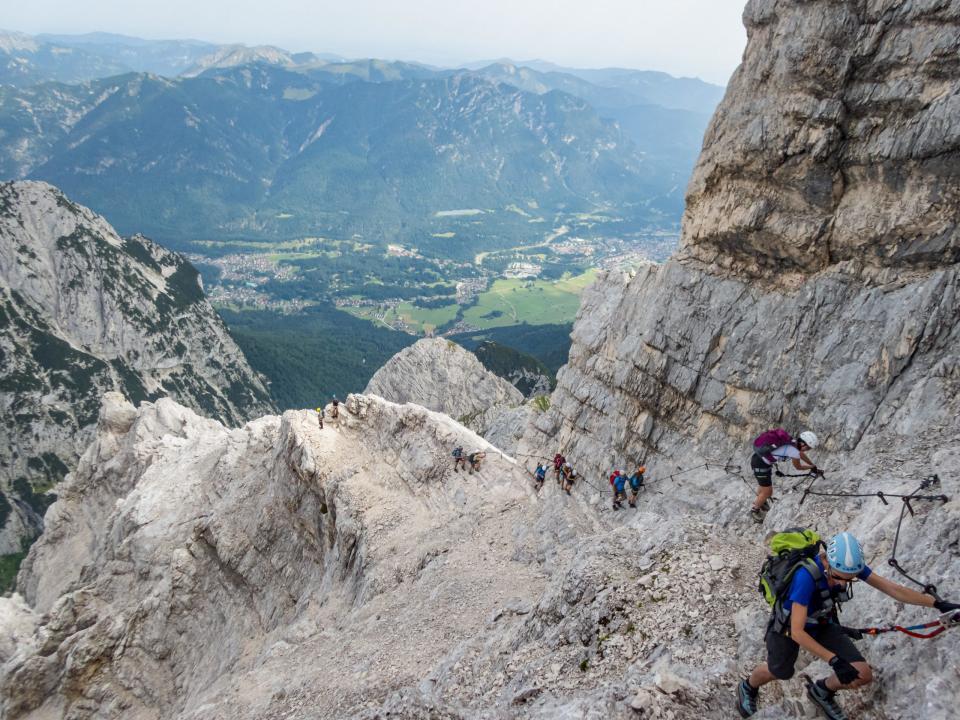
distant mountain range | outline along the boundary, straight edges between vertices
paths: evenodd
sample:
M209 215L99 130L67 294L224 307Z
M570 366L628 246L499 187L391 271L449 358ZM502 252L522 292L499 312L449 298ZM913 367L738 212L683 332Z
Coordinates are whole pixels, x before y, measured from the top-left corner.
M312 234L407 242L423 247L449 245L449 231L478 250L542 237L560 216L603 213L623 231L678 222L684 191L709 116L723 89L695 80L633 70L575 70L542 64L528 68L504 61L469 69L439 69L412 63L365 60L346 62L332 56L288 52L279 48L211 44L189 40L150 41L105 34L33 37L0 32L0 178L48 180L104 215L123 232L143 231L168 243L191 239L278 238Z

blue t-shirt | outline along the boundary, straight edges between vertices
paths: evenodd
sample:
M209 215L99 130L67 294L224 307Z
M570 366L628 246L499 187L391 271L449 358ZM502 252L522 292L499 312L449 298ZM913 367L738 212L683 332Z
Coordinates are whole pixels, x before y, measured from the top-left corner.
M542 480L545 478L546 470L543 466L538 466L535 472L537 478Z
M622 491L625 489L626 479L626 475L621 474L614 477L614 486L617 491Z
M806 606L810 616L821 608L822 602L820 595L820 590L829 588L822 562L818 555L814 559L816 564L824 574L816 584L811 573L804 567L799 568L794 574L788 594L784 604L784 609L789 613L794 603ZM863 570L857 575L858 579L866 581L873 571L866 565ZM836 586L832 591L834 595L841 591L841 586ZM816 620L812 620L806 625L817 625Z
M643 483L643 475L635 473L636 474L631 475L629 479L630 484L633 489L638 489Z

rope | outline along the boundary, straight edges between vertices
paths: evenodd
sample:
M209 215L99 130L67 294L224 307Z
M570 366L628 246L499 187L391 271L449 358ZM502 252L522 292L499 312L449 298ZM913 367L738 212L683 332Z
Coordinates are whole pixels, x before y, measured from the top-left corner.
M908 626L892 625L879 627L857 628L853 630L864 635L875 636L886 633L896 631L918 639L931 639L951 628L960 625L960 612L950 611L941 615L937 620L922 624ZM926 630L936 628L932 632L926 633L917 632L921 630Z
M949 500L947 495L919 494L921 491L940 484L939 475L933 474L924 479L915 491L909 494L887 493L880 491L869 493L832 493L820 492L811 490L817 477L812 477L804 492L799 504L802 505L809 495L824 497L879 498L885 505L889 505L888 499L900 499L902 504L891 555L887 563L902 576L922 589L924 593L932 595L938 601L942 600L935 585L923 582L910 575L899 562L896 557L903 522L908 512L912 517L915 513L911 504L913 500L936 501L946 504Z
M897 526L895 537L888 564L901 575L911 582L922 588L924 592L931 595L938 601L942 600L935 585L921 582L907 573L897 560L896 556L902 525L908 511L912 517L915 513L909 501L913 499L925 499L926 496L913 495L903 498L900 516ZM915 493L940 484L940 480L938 474L933 474L922 481ZM948 500L946 496L940 496L945 504Z
M930 476L922 482L919 488L910 494L891 493L882 491L875 491L866 493L829 492L813 491L812 487L818 476L812 474L810 483L805 489L799 504L802 505L808 496L860 498L871 498L875 497L881 500L885 505L889 505L888 498L901 499L904 503L904 511L909 510L913 515L913 509L908 503L912 500L919 500L938 501L946 504L950 499L945 495L923 495L917 494L922 490L940 482L937 475Z

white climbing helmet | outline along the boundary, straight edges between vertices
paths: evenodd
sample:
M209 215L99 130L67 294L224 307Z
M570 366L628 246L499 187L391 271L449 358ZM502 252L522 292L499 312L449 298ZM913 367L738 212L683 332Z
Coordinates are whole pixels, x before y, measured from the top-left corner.
M819 442L817 435L811 431L805 431L800 433L799 440L806 444L809 448L814 449L818 446Z

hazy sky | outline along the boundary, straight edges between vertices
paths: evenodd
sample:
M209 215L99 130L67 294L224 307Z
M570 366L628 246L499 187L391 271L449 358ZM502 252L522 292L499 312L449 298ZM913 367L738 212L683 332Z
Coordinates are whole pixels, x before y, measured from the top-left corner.
M661 70L677 75L691 75L724 84L739 61L746 39L740 18L745 0L316 0L54 0L5 1L0 26L29 33L81 33L99 30L151 38L186 37L212 41L278 45L293 51L310 50L359 57L418 60L426 63L448 64L505 57L521 60L537 58L579 67L618 66Z

